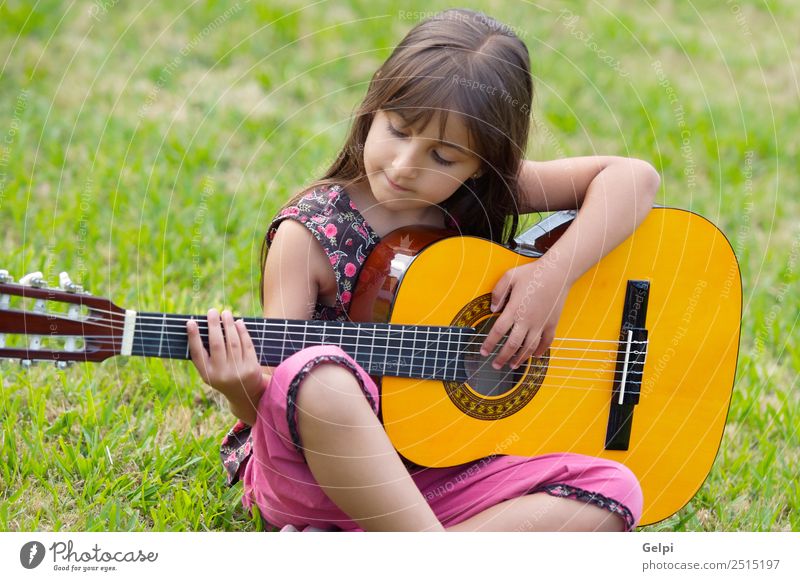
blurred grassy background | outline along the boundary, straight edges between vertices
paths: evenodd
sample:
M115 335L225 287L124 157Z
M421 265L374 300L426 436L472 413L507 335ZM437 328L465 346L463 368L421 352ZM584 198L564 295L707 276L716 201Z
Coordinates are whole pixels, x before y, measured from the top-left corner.
M452 6L442 2L280 2L195 2L183 5L105 1L8 0L0 6L0 266L16 276L41 269L53 285L62 269L91 291L130 309L201 313L211 306L229 306L242 315L258 313L258 247L269 219L288 196L320 174L334 158L372 73L418 19ZM744 287L744 315L736 388L721 450L707 483L685 509L650 530L800 530L798 411L798 253L798 60L800 4L789 2L649 2L645 3L523 2L463 2L510 25L530 48L537 91L529 159L600 153L650 159L664 176L659 202L698 211L726 232L740 260ZM11 364L0 365L0 530L257 530L261 527L239 505L241 488L225 489L217 444L232 422L226 407L184 362L114 361L59 372L43 364L26 372Z

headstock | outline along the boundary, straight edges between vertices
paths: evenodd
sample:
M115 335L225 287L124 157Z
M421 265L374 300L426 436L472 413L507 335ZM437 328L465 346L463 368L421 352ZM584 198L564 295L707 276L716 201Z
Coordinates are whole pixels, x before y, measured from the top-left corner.
M101 361L120 353L125 315L125 311L107 299L92 296L79 285L72 282L66 272L60 273L60 288L48 287L40 271L23 276L17 284L6 270L0 270L0 359L18 359L22 365L27 366L38 360L53 360L60 369L75 361Z

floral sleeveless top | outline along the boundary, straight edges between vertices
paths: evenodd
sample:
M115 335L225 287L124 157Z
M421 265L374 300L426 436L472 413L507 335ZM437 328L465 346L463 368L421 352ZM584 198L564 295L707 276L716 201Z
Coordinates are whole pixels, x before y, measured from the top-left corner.
M380 240L379 236L373 231L341 185L323 185L305 194L296 204L285 207L272 221L267 233L268 244L271 244L280 223L286 219L293 219L306 226L320 243L329 259L337 281L337 300L334 306L316 303L312 319L346 321L355 284L368 255ZM239 421L224 438L221 447L221 458L227 473L227 483L232 486L239 480L240 473L251 455L252 443L249 425ZM458 227L452 219L448 219L447 227Z

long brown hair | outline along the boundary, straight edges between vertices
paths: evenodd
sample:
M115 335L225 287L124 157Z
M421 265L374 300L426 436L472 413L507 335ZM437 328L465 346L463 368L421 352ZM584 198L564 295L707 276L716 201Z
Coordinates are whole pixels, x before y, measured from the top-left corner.
M425 127L437 111L441 111L439 132L443 137L449 111L461 114L467 126L473 151L481 158L482 175L469 179L439 206L457 221L462 234L473 235L508 244L514 238L519 223L518 178L528 139L533 88L527 47L509 27L482 13L467 9L449 9L421 22L412 29L373 76L363 101L357 110L345 144L336 159L324 175L297 194L286 205L293 204L308 191L323 185L341 184L345 187L366 178L363 156L364 145L376 110L392 110L399 114L407 124ZM269 242L265 236L261 251L261 272L263 276Z

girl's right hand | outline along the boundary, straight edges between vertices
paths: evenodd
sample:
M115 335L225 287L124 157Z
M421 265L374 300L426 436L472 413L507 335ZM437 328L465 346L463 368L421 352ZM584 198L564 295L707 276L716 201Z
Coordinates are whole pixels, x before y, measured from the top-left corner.
M209 309L208 314L208 338L209 352L205 349L202 343L197 323L193 320L187 321L188 342L192 360L204 382L221 392L234 406L246 401L255 406L264 390L264 376L252 340L242 319L234 321L231 311L224 310L221 317L216 309Z

